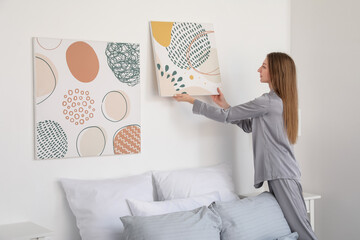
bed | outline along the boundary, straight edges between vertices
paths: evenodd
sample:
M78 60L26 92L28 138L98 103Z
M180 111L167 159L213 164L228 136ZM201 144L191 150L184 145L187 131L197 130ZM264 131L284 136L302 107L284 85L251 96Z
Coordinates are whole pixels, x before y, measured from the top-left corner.
M217 165L208 167L170 171L155 171L125 178L89 180L77 179L60 179L61 183L71 210L75 217L82 240L206 240L243 240L290 240L299 238L297 233L292 233L275 198L267 191L257 196L240 200L234 192L234 186L231 174L231 166L227 163L222 163Z

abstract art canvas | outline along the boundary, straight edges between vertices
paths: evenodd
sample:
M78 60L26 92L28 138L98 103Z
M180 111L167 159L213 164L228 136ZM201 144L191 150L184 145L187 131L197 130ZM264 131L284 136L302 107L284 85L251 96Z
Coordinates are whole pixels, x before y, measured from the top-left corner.
M204 23L170 22L164 22L152 21L150 23L154 60L158 86L160 96L172 96L179 93L186 93L192 95L218 95L217 88L221 86L221 81L217 50L215 40L215 32L212 24Z
M35 116L35 159L58 159L62 158L141 153L140 100L140 53L139 44L129 43L89 41L42 38L33 38L34 94Z

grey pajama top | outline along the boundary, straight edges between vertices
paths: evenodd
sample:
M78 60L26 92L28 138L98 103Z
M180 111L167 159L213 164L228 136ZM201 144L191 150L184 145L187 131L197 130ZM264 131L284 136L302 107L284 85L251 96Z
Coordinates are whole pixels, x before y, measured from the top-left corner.
M196 99L193 106L193 113L203 115L206 117L219 122L235 124L241 128L247 133L252 132L254 163L255 174L254 179L254 184L255 188L261 187L264 181L283 178L288 179L295 179L299 181L301 175L298 164L294 155L293 145L289 142L283 120L283 106L282 99L273 91L271 91L249 102L225 109L212 106Z

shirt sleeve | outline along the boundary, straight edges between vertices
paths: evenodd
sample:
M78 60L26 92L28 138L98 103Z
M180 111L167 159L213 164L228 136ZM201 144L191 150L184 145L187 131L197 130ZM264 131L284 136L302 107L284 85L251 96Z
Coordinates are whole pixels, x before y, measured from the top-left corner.
M252 131L252 118L251 118L249 119L248 119L236 121L230 122L233 124L235 124L242 129L243 129L243 131L247 133L251 133Z
M227 109L218 108L200 101L196 99L193 106L193 113L202 115L208 118L219 122L236 124L240 127L240 125L252 123L248 121L250 119L264 115L269 112L270 104L270 98L265 94L260 97L246 103L231 107ZM244 123L240 121L245 120Z

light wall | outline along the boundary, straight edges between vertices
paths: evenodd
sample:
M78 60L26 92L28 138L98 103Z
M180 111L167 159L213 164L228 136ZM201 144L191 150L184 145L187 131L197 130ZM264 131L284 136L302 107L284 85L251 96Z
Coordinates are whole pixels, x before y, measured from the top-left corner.
M360 210L359 205L360 193L358 189L360 164L359 157L360 131L360 103L359 99L360 85L359 65L360 61L360 29L358 25L360 21L360 2L355 0L338 1L334 0L304 0L291 2L291 52L297 65L298 70L300 107L302 112L302 134L296 147L296 154L302 168L304 189L322 195L322 199L316 201L315 206L316 213L315 226L319 239L334 240L340 239L353 240L359 239L358 231Z
M70 211L58 181L62 177L92 179L129 176L151 170L161 170L205 166L226 160L233 161L237 192L246 193L253 191L253 171L251 137L234 126L220 124L192 114L190 105L176 102L170 98L162 98L158 96L150 39L149 20L168 21L207 22L214 24L221 72L224 85L223 90L229 102L233 104L241 103L252 99L267 91L267 86L260 84L257 70L268 52L273 51L290 51L290 7L289 0L227 0L223 1L201 0L186 0L182 1L166 0L135 0L131 1L113 0L60 0L56 1L42 0L0 0L0 25L1 33L0 56L1 74L0 101L2 105L0 123L0 224L30 220L53 230L57 240L75 240L79 238L74 219ZM141 109L142 153L137 155L65 159L61 160L34 161L34 128L32 44L32 37L40 37L141 43ZM210 101L206 96L203 100Z

